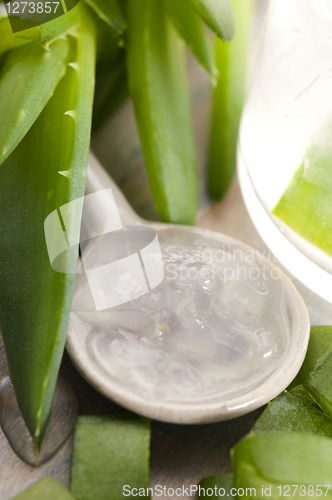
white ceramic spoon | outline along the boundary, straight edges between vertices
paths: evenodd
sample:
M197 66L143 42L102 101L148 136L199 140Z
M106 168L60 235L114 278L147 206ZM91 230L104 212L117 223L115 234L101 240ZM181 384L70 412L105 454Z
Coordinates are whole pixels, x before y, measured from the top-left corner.
M162 252L165 277L161 283L150 291L127 303L98 311L94 303L86 274L78 274L68 334L67 349L73 362L84 377L101 393L127 409L157 420L185 424L214 422L235 417L258 408L279 394L295 377L304 359L309 337L309 320L305 304L288 278L267 259L251 248L224 235L195 227L178 226L145 221L136 215L116 185L92 155L89 160L86 195L111 188L122 225L134 227L148 226L157 232ZM92 242L86 249L86 255L94 255L96 248ZM90 224L101 215L96 206L96 213L90 214ZM154 278L145 265L145 279ZM114 240L110 240L114 259L115 232Z

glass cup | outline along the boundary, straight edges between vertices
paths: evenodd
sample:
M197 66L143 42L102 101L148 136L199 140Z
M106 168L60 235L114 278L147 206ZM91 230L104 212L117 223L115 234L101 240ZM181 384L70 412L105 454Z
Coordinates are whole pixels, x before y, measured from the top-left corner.
M270 248L290 272L320 296L332 303L332 46L332 0L270 0L251 89L242 115L238 148L238 167L241 189L249 212L260 234Z

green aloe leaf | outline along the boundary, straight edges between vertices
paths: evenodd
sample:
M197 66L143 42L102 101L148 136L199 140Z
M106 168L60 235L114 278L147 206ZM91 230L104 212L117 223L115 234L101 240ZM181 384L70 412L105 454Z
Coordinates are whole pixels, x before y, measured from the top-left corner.
M331 199L332 177L331 165L332 157L332 145L331 141L332 125L330 121L314 139L304 155L302 163L295 173L286 190L273 210L273 213L293 230L305 239L325 252L332 257L332 208Z
M195 217L197 198L197 169L191 127L189 98L185 72L186 62L183 44L165 14L162 2L154 0L128 0L128 11L127 63L130 93L133 100L136 118L151 189L157 209L163 221L186 224L193 224Z
M332 364L332 345L319 360L312 371L310 373L303 385L304 387L319 406L331 419L332 417L332 372L331 368Z
M209 180L209 188L212 195L216 200L220 200L226 192L232 182L236 169L236 154L239 125L245 94L247 55L253 16L255 0L232 0L236 25L236 31L234 39L231 44L226 44L221 40L217 38L215 43L216 59L218 73L217 84L213 90L212 116L211 125L208 174Z
M146 496L146 489L149 484L150 438L150 422L144 418L129 414L122 415L78 417L75 430L72 468L71 473L71 490L77 500L122 500L125 496L129 496L127 489L136 488L133 496Z
M198 14L203 20L215 33L219 37L225 42L229 41L233 38L235 29L234 17L232 7L230 0L190 0ZM246 9L246 2L242 2L243 8Z
M115 31L119 33L123 33L127 26L122 10L119 0L85 0L88 5L97 13L100 18L112 27Z
M167 12L173 25L190 49L199 62L207 71L210 75L215 77L216 71L212 49L206 33L204 29L200 18L194 9L191 0L182 0L179 2L176 0L163 0Z
M285 391L271 402L268 405L252 429L253 433L266 433L278 431L295 432L299 432L307 434L314 434L332 438L332 420L325 415L319 410L308 404L294 395Z
M39 481L20 494L15 496L13 500L74 500L74 498L69 491L58 482L48 477Z
M323 497L332 499L332 440L323 436L302 434L302 433L275 432L267 434L250 434L237 444L232 451L232 459L234 471L235 488L243 488L247 496L264 499L269 498L273 500L286 496L285 492L294 499ZM316 485L321 488L321 493L316 489ZM312 493L307 494L309 485ZM287 491L287 485L291 487Z
M205 478L199 482L197 491L195 496L196 500L200 499L206 496L213 500L232 496L231 491L234 485L234 481L233 474L223 474Z
M37 40L47 49L49 49L50 44L56 40L64 36L75 27L79 25L80 19L80 9L76 6L66 14L40 26L31 28L17 33L13 33L7 14L0 16L0 55L8 51Z
M39 27L34 27L30 29L16 33L13 33L7 14L5 12L0 18L0 55L10 50L15 48L32 42L39 39L40 33Z
M64 15L40 26L39 25L40 34L39 38L42 45L47 49L49 49L51 43L60 38L71 32L74 28L78 27L81 21L81 10L78 5L71 9Z
M299 398L305 403L321 411L320 407L318 406L314 400L302 385L295 385L297 386L290 389L288 389L290 393Z
M95 101L93 115L93 131L99 129L125 101L129 94L128 89L126 65L124 54L123 55L123 59L118 63L115 66L108 76L106 80L103 84L103 89L99 92Z
M28 131L46 105L58 83L65 73L68 61L69 51L69 43L65 40L59 40L52 45L49 51L45 50L38 41L18 48L10 52L0 78L0 165L12 152Z
M65 342L73 292L75 275L55 272L51 267L46 247L44 232L44 221L49 214L64 204L83 196L89 148L94 81L95 59L95 36L85 20L85 26L78 29L76 37L72 38L73 54L65 76L60 82L52 98L22 141L0 168L0 232L1 236L0 253L0 330L3 336L11 379L13 383L20 409L38 450L48 421L55 384ZM79 231L81 214L76 212L66 224L66 229Z
M288 390L293 388L304 383L307 378L309 374L314 368L319 359L323 356L330 347L332 347L332 326L312 326L310 330L310 337L309 341L308 348L305 359L299 372L293 381L288 388Z

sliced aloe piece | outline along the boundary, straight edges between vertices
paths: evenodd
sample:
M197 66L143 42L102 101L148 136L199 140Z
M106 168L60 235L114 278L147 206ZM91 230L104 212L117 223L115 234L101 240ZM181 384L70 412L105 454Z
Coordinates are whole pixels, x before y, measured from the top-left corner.
M124 496L132 496L127 492L135 487L134 496L146 491L149 484L150 436L150 422L144 418L129 414L107 416L79 417L76 424L75 431L72 468L71 473L71 490L77 500L122 500Z
M304 383L307 378L309 374L314 368L318 361L332 345L332 326L312 326L310 330L310 337L309 341L308 348L305 359L301 368L298 374L288 388L288 390Z
M119 0L85 0L88 5L97 13L99 17L113 28L116 32L121 33L125 30L127 26L122 10Z
M212 114L209 153L209 162L208 166L209 188L212 195L216 200L220 200L228 189L233 179L236 169L236 156L237 142L240 118L244 101L247 63L247 55L251 31L255 0L232 0L236 25L236 31L234 39L231 44L226 44L221 40L217 38L215 43L216 59L218 73L217 84L213 91Z
M161 2L153 0L128 0L128 11L127 63L130 93L133 100L136 118L151 189L157 209L163 221L176 223L193 224L195 217L197 198L197 169L191 127L189 98L185 72L186 64L184 49L182 42L167 18Z
M223 474L205 478L199 482L197 491L195 496L196 500L200 499L203 497L207 496L211 499L214 500L227 497L231 497L232 495L231 491L234 485L234 481L233 474Z
M325 415L319 410L308 404L294 395L285 391L271 402L268 405L252 429L253 433L265 433L278 431L295 432L299 432L307 434L314 434L332 438L332 420Z
M74 500L74 498L70 492L58 482L53 479L49 478L44 478L20 494L14 497L13 500Z
M203 20L215 33L219 37L225 42L229 41L233 38L235 29L234 16L230 0L190 0L198 14ZM243 8L246 8L245 3L247 2L243 2Z
M95 36L88 26L78 29L76 39L72 38L74 53L65 76L59 84L53 96L26 136L0 168L0 275L0 330L3 336L11 379L13 383L21 412L38 450L48 421L54 389L65 341L73 291L75 275L55 272L51 266L46 247L44 231L44 221L49 214L64 204L84 195L86 169L88 158L94 85L95 53ZM79 232L81 214L79 210L66 221L67 232Z
M0 84L0 165L11 153L26 134L41 112L52 95L58 83L65 73L69 55L69 43L65 40L59 40L52 45L49 51L45 50L38 41L13 50L9 55L1 75Z
M332 173L331 167L332 157L332 145L331 141L332 125L329 123L314 140L305 153L302 163L295 173L286 190L273 210L275 215L306 240L332 256L332 205L331 201Z
M326 353L321 357L307 378L303 385L304 387L319 406L331 419L332 417L332 368L331 370L332 362L332 347L330 347Z
M320 407L318 406L314 400L302 385L295 385L297 386L290 389L288 389L290 393L299 398L305 403L311 406L312 406L318 410L321 411Z
M181 0L180 2L176 0L163 0L167 13L169 16L173 25L190 49L199 62L207 71L212 76L216 76L216 70L213 53L211 47L210 42L204 29L200 18L193 7L191 0Z
M244 438L232 451L232 459L234 471L235 488L243 488L247 496L264 499L269 498L275 500L288 495L294 499L323 497L332 499L332 440L322 436L297 433L274 432L267 434L251 434ZM249 490L255 487L255 491ZM315 488L320 488L320 492Z

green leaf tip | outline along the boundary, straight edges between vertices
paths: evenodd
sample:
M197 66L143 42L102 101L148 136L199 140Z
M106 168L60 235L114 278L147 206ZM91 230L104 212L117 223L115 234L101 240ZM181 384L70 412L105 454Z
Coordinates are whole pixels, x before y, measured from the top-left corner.
M75 500L71 493L63 486L57 481L51 478L47 477L42 479L27 489L23 492L13 498L13 500Z
M232 6L230 0L190 0L198 14L211 30L220 38L225 42L229 42L233 39L235 32L235 24Z

